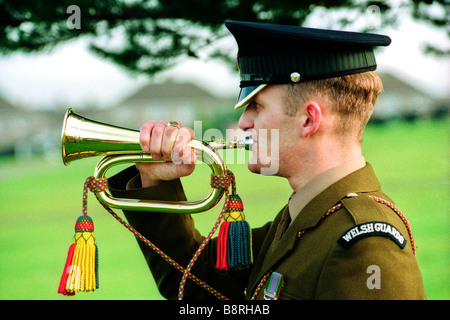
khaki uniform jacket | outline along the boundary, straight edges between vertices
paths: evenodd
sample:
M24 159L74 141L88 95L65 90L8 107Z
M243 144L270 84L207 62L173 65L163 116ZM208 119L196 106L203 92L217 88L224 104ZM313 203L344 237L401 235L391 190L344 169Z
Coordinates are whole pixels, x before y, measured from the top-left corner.
M216 269L216 238L211 240L193 267L192 273L230 299L250 299L261 280L269 272L276 271L284 276L285 283L279 299L426 299L421 273L413 252L406 227L396 213L386 206L371 199L369 195L376 196L391 201L381 190L380 185L371 167L368 163L364 168L356 171L333 184L310 201L299 213L282 236L280 230L282 223L289 215L288 204L279 212L274 221L252 230L254 257L254 264L247 270L222 272ZM186 266L204 238L195 228L192 217L186 214L171 214L140 212L124 212L131 225L182 266ZM111 195L118 197L165 200L186 200L180 180L168 181L157 187L126 190L126 184L138 173L133 166L108 179ZM161 293L166 299L176 299L182 273L171 266L144 244L138 241L145 258ZM385 222L395 227L406 241L405 247L401 248L395 240L384 236L368 234L359 237L354 231L349 233L350 229L367 222ZM216 298L188 279L184 293L184 299L210 299ZM344 236L355 238L352 247L346 248L337 241ZM343 207L325 218L321 218L329 209L341 202ZM264 289L268 284L267 280L256 299L264 299ZM298 233L303 230L304 234L299 238Z

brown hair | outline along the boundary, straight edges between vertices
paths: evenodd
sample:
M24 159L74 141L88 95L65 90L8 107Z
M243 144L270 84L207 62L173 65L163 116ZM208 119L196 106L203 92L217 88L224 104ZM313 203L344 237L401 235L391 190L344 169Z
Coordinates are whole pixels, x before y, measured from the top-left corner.
M365 127L372 113L379 94L382 90L382 81L374 71L350 75L320 80L309 81L297 84L290 84L286 85L286 96L285 107L288 114L293 115L299 110L298 106L303 104L308 99L315 95L320 95L326 99L330 104L333 112L337 115L336 127L336 132L346 137L352 136L362 141L362 135Z

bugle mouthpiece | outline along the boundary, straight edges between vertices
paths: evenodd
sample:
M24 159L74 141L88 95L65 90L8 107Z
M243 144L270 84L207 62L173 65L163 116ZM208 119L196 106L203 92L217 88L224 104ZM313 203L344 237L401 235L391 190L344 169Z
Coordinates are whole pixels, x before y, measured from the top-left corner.
M240 149L251 150L252 148L253 140L249 137L245 137L244 139L238 140L213 139L205 143L209 146L209 147L215 150L220 149Z

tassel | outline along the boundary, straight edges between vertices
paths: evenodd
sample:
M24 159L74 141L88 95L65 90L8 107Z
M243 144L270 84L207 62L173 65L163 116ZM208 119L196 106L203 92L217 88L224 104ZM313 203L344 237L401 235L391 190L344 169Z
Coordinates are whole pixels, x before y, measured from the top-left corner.
M68 292L66 289L66 285L69 275L72 263L73 254L76 244L72 244L69 249L69 250L66 262L62 276L60 282L58 290L58 293L60 293L64 295L71 296L75 294L74 292Z
M95 243L94 226L92 219L86 215L82 215L77 220L75 226L75 234L73 238L73 242L70 247L58 290L58 293L65 295L72 296L78 291L89 292L99 288L98 273L98 249Z
M252 243L251 230L247 221L245 221L245 216L243 210L243 204L240 198L237 194L232 194L229 196L228 205L224 214L224 222L221 224L219 232L217 248L217 257L216 268L220 270L241 269L246 269L253 263Z
M217 255L216 268L220 270L224 270L224 271L228 270L227 253L227 245L228 231L230 223L230 222L226 221L221 224L218 237L217 248Z

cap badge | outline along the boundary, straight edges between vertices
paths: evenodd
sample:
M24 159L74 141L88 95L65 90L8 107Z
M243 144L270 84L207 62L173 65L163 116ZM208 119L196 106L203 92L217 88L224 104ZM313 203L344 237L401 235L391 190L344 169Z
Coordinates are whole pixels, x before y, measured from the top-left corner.
M299 82L301 77L301 75L297 72L293 72L292 74L291 72L290 78L292 82Z

